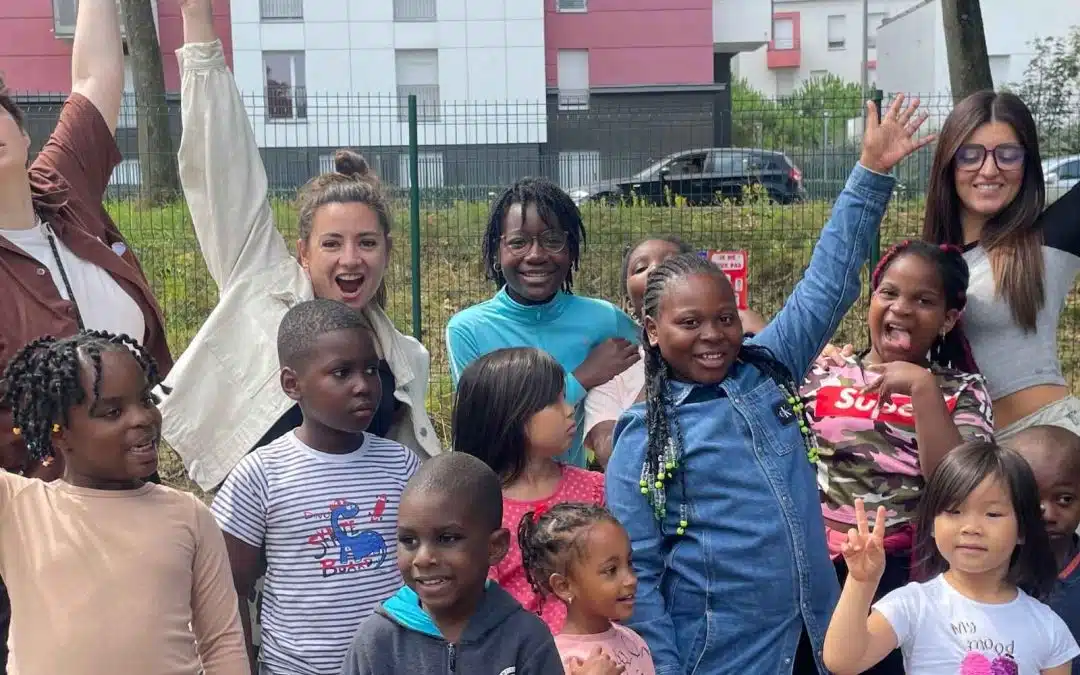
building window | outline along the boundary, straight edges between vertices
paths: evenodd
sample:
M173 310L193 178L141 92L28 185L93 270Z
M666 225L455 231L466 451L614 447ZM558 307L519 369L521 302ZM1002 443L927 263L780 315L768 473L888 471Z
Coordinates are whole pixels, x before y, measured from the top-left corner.
M74 34L79 0L52 0L54 27L54 36L64 38L71 38ZM154 1L151 5L155 24L155 28L159 28L158 2ZM121 12L121 30L122 36L126 37L126 30L123 24L123 18ZM118 11L120 13L119 0L117 0Z
M417 120L422 121L438 121L440 117L438 50L395 50L395 59L399 120L408 122L408 97L415 94L417 101Z
M872 13L868 15L867 49L872 49L877 47L877 38L878 30L883 22L888 16L884 13Z
M561 186L566 190L591 184L600 180L600 153L596 151L561 151L558 156L558 177Z
M307 119L305 60L303 52L278 51L263 52L263 60L265 75L266 116L271 120Z
M394 20L399 22L422 21L437 21L436 0L394 0Z
M585 12L587 9L587 5L586 0L556 0L556 10L559 12Z
M827 22L827 30L828 48L837 50L846 48L846 17L843 15L833 15L828 17Z
M787 18L782 19L774 19L773 24L773 49L778 50L789 50L794 49L795 45L794 40L794 23L793 19Z
M444 160L442 152L418 152L418 181L420 189L444 187ZM406 152L399 156L399 185L405 189L411 188L411 180L409 168L409 156Z
M557 54L557 71L558 105L559 110L587 110L589 105L589 50L559 50Z
M137 100L135 94L133 76L130 56L125 55L124 60L124 85L122 95L121 106L117 124L117 128L122 129L131 129L137 127Z
M776 87L776 94L777 98L792 96L795 90L795 80L796 70L792 68L775 69Z
M301 20L303 17L303 0L260 0L261 19L265 20Z

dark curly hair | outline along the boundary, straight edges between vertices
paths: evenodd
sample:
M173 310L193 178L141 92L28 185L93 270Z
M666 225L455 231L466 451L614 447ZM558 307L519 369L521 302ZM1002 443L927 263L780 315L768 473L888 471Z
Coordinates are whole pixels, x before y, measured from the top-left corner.
M482 252L487 278L493 281L500 289L506 282L499 263L499 254L503 223L511 206L520 204L523 212L531 205L535 205L540 218L550 227L560 229L566 233L568 250L571 264L563 286L565 291L572 292L574 271L579 269L580 255L585 245L586 235L580 211L568 194L547 178L523 178L504 190L492 205L488 224L483 239Z
M134 338L101 331L84 330L70 337L59 339L49 336L32 341L17 352L6 367L0 385L3 405L12 409L15 427L25 442L32 458L41 461L53 456L52 431L54 424L68 425L70 408L86 401L88 393L84 389L80 380L82 358L88 359L93 370L92 400L98 399L102 377L101 354L105 352L127 352L133 356L145 374L151 388L161 385L161 378L155 360Z
M552 594L550 578L553 573L565 574L574 560L578 560L583 553L583 537L593 525L603 522L610 522L622 526L607 508L595 504L579 503L561 503L553 506L538 517L534 511L527 512L519 522L517 533L526 579L542 603L545 596Z

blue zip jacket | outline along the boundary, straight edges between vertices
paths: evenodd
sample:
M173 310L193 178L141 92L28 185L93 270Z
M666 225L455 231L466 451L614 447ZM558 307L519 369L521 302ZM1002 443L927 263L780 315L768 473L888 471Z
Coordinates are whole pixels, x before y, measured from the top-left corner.
M565 398L576 409L577 431L573 446L560 459L575 466L586 467L586 458L583 445L584 410L583 401L587 392L572 374L581 365L594 347L610 338L624 338L635 344L639 342L640 329L632 319L608 301L579 296L560 291L550 302L537 305L522 305L512 300L504 287L491 299L468 308L452 316L446 328L446 340L453 382L455 387L464 369L477 358L500 348L517 347L534 347L549 353L566 371Z
M647 442L644 403L637 404L622 415L614 430L614 452L605 476L608 505L630 534L639 584L634 615L628 625L647 640L658 674L745 675L791 675L797 646L805 624L821 673L827 673L820 659L824 636L840 590L828 553L815 476L795 417L779 386L755 367L738 361L723 382L710 386L672 381L672 398L685 441L680 466L668 490L667 510L661 526L639 485ZM836 202L804 276L774 320L748 343L767 347L799 382L860 293L860 274L891 194L894 180L857 165ZM676 535L683 484L690 523L683 536Z

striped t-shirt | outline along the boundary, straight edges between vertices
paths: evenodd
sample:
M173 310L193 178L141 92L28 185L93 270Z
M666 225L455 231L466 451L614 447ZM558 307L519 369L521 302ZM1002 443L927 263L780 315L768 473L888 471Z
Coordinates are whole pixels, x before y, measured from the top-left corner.
M248 544L265 549L267 565L261 615L261 659L267 671L276 675L331 675L339 672L344 655L360 622L403 585L396 563L396 522L403 488L420 463L417 455L397 443L365 433L362 446L348 455L327 454L304 445L292 432L244 457L226 479L211 507L222 530Z

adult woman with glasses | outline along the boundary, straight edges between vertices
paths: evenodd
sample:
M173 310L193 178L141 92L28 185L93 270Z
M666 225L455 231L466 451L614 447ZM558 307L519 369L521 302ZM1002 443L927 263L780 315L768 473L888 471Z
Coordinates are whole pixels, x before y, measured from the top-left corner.
M583 400L587 391L610 380L639 359L637 326L626 314L607 301L572 295L573 273L578 267L585 234L580 212L565 192L546 179L526 178L506 189L493 205L482 245L486 273L499 289L494 297L452 316L445 335L454 385L467 365L480 356L500 348L532 346L550 353L566 371L565 399L575 408L577 419L576 440L563 460L580 467L587 465L582 440Z
M988 381L998 438L1006 438L1029 426L1052 424L1080 434L1080 401L1070 395L1057 353L1057 331L1061 311L1080 267L1080 185L1045 210L1045 191L1035 123L1027 106L1016 95L986 91L971 95L956 106L941 129L928 190L923 235L930 242L963 246L970 273L967 307L962 321L978 367Z

